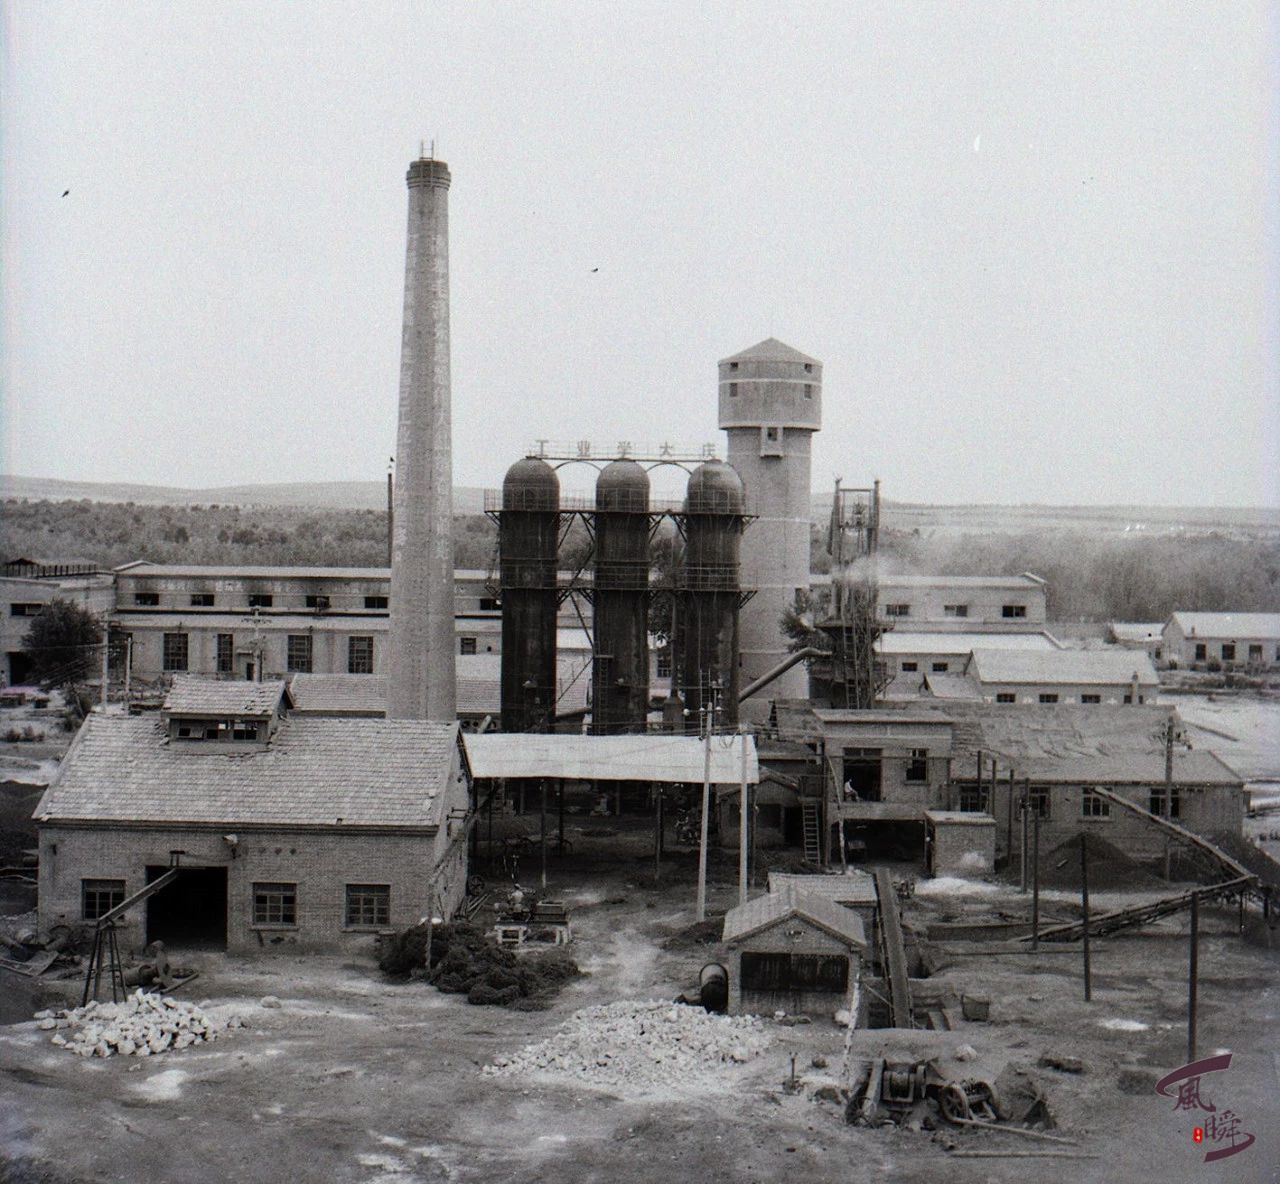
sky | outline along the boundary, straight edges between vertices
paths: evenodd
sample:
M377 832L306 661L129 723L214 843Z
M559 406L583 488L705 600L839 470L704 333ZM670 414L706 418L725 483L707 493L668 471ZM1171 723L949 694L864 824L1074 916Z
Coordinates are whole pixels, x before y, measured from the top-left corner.
M243 483L381 479L394 448L404 274L407 165L426 138L449 164L454 473L457 485L493 486L535 440L716 442L716 361L772 335L824 362L824 426L814 440L813 488L880 479L891 501L1280 506L1280 6L1257 2L892 2L340 3L2 0L3 379L0 467L20 475L202 487ZM563 477L566 489L590 487L590 473Z

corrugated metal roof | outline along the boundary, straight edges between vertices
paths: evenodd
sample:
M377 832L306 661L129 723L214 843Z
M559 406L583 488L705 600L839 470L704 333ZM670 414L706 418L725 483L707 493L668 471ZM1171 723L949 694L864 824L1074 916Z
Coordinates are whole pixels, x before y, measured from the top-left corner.
M253 682L241 679L222 680L200 676L179 674L174 676L171 688L163 703L163 710L178 715L234 716L242 718L262 718L275 714L288 691L286 682L282 679Z
M439 824L457 743L458 725L399 720L287 717L266 746L224 751L232 745L170 743L163 720L153 716L131 717L90 715L35 812L36 819L236 825L316 825L432 827Z
M737 943L790 917L802 918L852 947L866 950L867 943L861 918L855 911L817 895L805 893L789 887L778 893L771 892L732 909L725 916L722 940L727 943Z
M1147 654L1136 650L1061 650L1048 654L1000 649L975 649L966 671L983 683L1000 684L1112 684L1118 686L1129 684L1136 677L1140 686L1153 687L1160 683L1157 674Z
M819 897L842 906L857 905L876 905L878 900L874 878L866 873L855 871L849 874L804 874L769 871L768 884L770 894L780 893L789 888L804 895Z
M657 734L612 736L490 733L463 737L476 778L543 778L573 780L634 781L701 784L704 775L705 745L699 737ZM712 737L711 781L716 784L739 784L742 764L742 735ZM745 736L748 784L759 783L759 768L753 736Z
M1044 652L1059 652L1062 647L1048 634L1042 631L1029 633L979 632L940 632L900 630L896 628L880 636L876 647L879 652L890 655L935 654L962 656L980 648Z
M1226 613L1177 611L1172 617L1186 635L1214 639L1265 639L1280 640L1280 614L1260 613Z

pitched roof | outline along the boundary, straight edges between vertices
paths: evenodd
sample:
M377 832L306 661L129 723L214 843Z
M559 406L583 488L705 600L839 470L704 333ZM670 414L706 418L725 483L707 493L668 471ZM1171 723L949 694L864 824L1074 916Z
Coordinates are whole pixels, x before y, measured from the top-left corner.
M233 716L240 718L263 718L275 714L283 698L288 704L292 703L286 682L281 679L253 682L241 679L222 679L180 674L175 677L162 709L174 715Z
M695 736L648 734L605 736L571 734L484 733L463 736L474 775L478 778L544 778L574 780L645 781L668 783L702 783L705 757L704 741ZM742 770L742 736L734 735L712 737L711 781L716 784L738 785ZM759 769L754 738L747 735L747 783L759 782Z
M817 360L774 338L770 337L734 355L721 359L721 363L726 362L750 360L778 360L817 364Z
M1116 642L1125 643L1136 643L1157 642L1161 640L1164 622L1133 623L1129 622L1111 622L1108 627Z
M981 700L982 696L981 686L975 680L964 674L944 673L927 673L922 676L922 689L924 693L938 699L949 700Z
M1032 651L1045 653L1056 652L1062 648L1050 635L1042 631L1022 633L900 630L895 628L881 635L876 644L877 651L889 655L931 654L929 653L964 655L976 649L998 649Z
M1116 706L1094 705L995 705L951 701L938 706L953 720L952 765L954 777L972 780L978 751L998 758L1004 776L1012 766L1016 777L1030 777L1033 781L1104 785L1118 783L1158 784L1164 780L1165 760L1163 729L1170 716L1180 725L1176 711L1159 705ZM1239 785L1244 779L1209 750L1188 750L1180 743L1174 745L1174 784Z
M1043 588L1045 580L1031 573L1023 573L1015 576L999 575L984 576L980 575L959 576L947 575L914 575L882 574L878 581L880 592L897 587L918 588L952 588L963 589L998 588L1023 591L1033 588Z
M722 940L727 943L737 943L792 916L801 918L849 945L865 950L867 943L861 917L854 911L828 899L787 886L780 892L763 895L731 909L725 916Z
M35 812L37 820L280 826L304 825L433 828L439 825L457 747L458 725L416 721L285 717L269 744L220 752L214 745L170 744L163 719L152 716L126 717L93 714L87 718Z
M986 649L974 648L966 673L974 675L983 683L1068 684L1129 684L1136 675L1140 687L1158 686L1158 676L1146 652L1136 650L1060 650L1048 653L1002 649Z
M874 878L868 873L853 870L848 874L810 874L770 871L768 877L769 894L778 894L789 888L807 896L815 896L843 906L877 904L878 900Z
M385 678L375 675L298 673L292 676L290 686L297 714L318 715L379 717L385 714L386 698Z
M1280 640L1280 613L1230 613L1177 611L1172 616L1186 636L1232 639L1238 638L1247 639L1251 638Z

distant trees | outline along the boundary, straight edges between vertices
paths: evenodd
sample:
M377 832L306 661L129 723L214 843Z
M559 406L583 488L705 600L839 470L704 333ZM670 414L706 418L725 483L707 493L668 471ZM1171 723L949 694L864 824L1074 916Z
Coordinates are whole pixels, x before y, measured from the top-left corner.
M24 638L23 651L31 663L31 677L47 688L58 688L84 708L87 700L82 685L101 660L102 627L97 617L77 604L55 598L32 621Z

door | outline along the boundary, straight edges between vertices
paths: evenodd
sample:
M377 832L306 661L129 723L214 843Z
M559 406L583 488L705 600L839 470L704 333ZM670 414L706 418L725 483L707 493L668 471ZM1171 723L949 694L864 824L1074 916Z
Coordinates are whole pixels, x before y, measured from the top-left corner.
M188 948L225 949L227 944L227 869L223 867L203 868L183 867L174 881L146 900L146 942L161 940L168 946ZM147 883L153 881L170 869L166 866L149 865L146 869Z
M877 802L881 801L882 759L882 750L878 748L845 748L843 752L843 796L849 801Z

